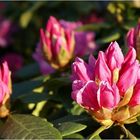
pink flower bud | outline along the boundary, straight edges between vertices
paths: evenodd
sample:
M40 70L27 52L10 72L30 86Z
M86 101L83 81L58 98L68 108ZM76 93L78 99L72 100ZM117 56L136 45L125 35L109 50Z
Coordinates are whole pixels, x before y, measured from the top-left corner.
M128 88L133 87L136 83L138 77L137 73L138 75L139 66L137 61L136 60L136 53L135 49L131 47L125 57L124 61L122 65L122 67L119 74L119 80L117 84L119 88L121 96L122 95L124 95ZM125 80L128 78L129 76L129 80Z
M133 106L140 105L140 82L138 82L135 86L134 88L133 95L129 103L130 106Z
M7 105L9 101L10 95L12 90L11 87L11 72L10 72L8 67L7 62L4 62L1 67L0 70L0 94L1 92L0 97L0 105L1 103L0 108L0 117L4 117L8 115L9 113L9 106L7 106Z
M139 67L138 63L136 62L133 63L133 64L127 67L127 69L124 69L126 70L122 73L121 74L119 79L117 85L120 91L120 94L123 95L124 95L127 90L131 87L135 87L134 86L136 83L137 79L137 75Z
M74 91L72 93L72 98L79 104L85 108L91 110L99 110L99 105L97 99L97 90L98 88L96 84L95 83L95 82L90 81L85 84L83 86L80 90L75 90L74 88ZM74 83L75 85L75 82Z
M7 93L10 94L11 90L9 87L10 85L9 86L10 82L11 78L10 79L11 73L9 70L7 62L4 62L1 67L0 72L0 78L3 83L4 83L7 88L6 89Z
M91 78L92 80L94 75L93 74L92 67L86 63L81 59L77 57L75 60L75 61L72 65L72 79L74 80L78 79L76 80L81 80L86 82L90 80ZM91 59L94 59L90 57L90 59L90 63L95 63L95 62L96 61L92 60ZM95 61L93 62L91 62L91 61Z
M118 90L117 86L112 87L108 84L110 83L105 82L101 82L99 86L99 88L97 92L97 97L98 103L101 108L103 108L101 107L111 109L113 108L117 105L120 100L119 90Z
M106 62L107 61L105 57L105 54L103 52L99 52L98 58L96 62L95 69L95 79L98 81L109 81L107 82L111 83L111 72Z
M51 16L48 21L47 25L46 26L46 30L40 29L40 34L41 38L40 45L40 52L36 51L33 55L33 58L39 63L41 70L42 73L44 74L48 74L54 71L54 70L51 69L57 69L65 67L70 61L73 57L80 56L82 56L86 54L91 54L95 49L97 45L96 45L94 40L95 36L96 35L92 32L80 32L75 30L81 26L82 26L82 23L80 22L68 22L64 20L62 20L58 21L58 20ZM41 58L40 56L41 54Z
M65 28L62 28L58 21L53 17L50 17L46 26L46 30L45 31L42 29L40 30L41 40L41 49L43 50L44 56L45 58L52 67L56 69L61 68L67 65L72 58L73 57L74 45L74 37L72 32L64 29Z
M128 52L125 57L122 67L121 71L125 71L127 68L128 67L136 61L136 52L134 48L130 47Z
M132 28L128 31L126 38L127 43L128 47L135 47L135 37L134 39L135 30L136 29Z
M58 20L54 18L56 17L51 16L50 17L46 26L46 33L48 33L48 36L53 36L53 34L60 35L61 35L61 31L62 29L58 21L56 21Z
M112 42L111 44L110 42L109 48L108 46L108 50L107 48L105 55L106 53L107 63L111 71L112 69L112 71L115 70L116 68L120 69L122 64L124 60L124 57L122 52L117 42Z

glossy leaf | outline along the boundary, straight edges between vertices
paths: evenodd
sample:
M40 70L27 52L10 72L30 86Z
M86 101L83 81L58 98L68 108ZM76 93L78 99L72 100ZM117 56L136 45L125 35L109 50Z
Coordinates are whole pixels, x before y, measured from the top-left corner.
M72 122L83 123L87 122L86 123L90 120L93 121L93 119L87 115L69 115L65 116L56 120L53 121L53 124L58 125L59 123L71 121Z
M1 128L0 133L1 138L8 139L61 139L61 136L58 130L52 126L52 124L41 118L33 116L27 115L22 115L18 114L16 115L10 115L5 124L5 125Z
M65 139L84 139L84 137L80 134L77 133L73 134L66 136L62 137Z
M60 132L61 132L62 136L65 136L73 134L83 130L88 126L79 123L69 122L62 122L64 123L59 123L57 127Z
M12 99L15 99L25 95L26 94L30 93L37 88L39 88L41 85L42 87L42 85L46 79L46 77L40 77L40 78L32 80L19 83L13 85L13 88Z

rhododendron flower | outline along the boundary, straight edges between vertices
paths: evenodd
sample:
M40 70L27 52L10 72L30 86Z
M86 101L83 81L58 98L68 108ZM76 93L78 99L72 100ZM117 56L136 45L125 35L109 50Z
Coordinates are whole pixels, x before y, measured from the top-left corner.
M21 55L17 53L14 53L10 52L12 53L7 53L1 58L1 62L2 62L6 61L8 64L9 68L12 72L13 74L18 70L22 68L23 64L23 59L22 55Z
M83 25L82 22L79 21L75 22L70 22L63 20L61 20L59 21L62 27L64 27L64 28L75 32L75 48L74 52L76 56L82 56L86 54L88 54L94 51L95 51L95 50L97 46L94 40L95 38L95 33L87 31L83 31L85 32L81 31L80 32L75 30L77 29L81 26Z
M8 115L9 113L9 100L12 88L11 90L11 72L10 72L8 67L7 62L4 62L1 67L0 70L0 92L1 90L0 97L0 117L4 117Z
M74 45L74 37L72 32L61 27L61 26L57 20L53 17L50 17L46 26L45 32L43 29L40 30L41 40L40 46L41 44L41 49L44 55L44 57L49 64L54 68L57 69L65 67L73 57Z
M49 74L54 72L56 69L61 68L62 68L67 65L72 58L76 56L82 56L86 54L90 53L95 50L96 45L94 41L94 38L95 36L93 32L76 32L76 29L81 26L82 26L82 23L80 22L68 22L63 20L57 21L52 15L48 21L45 32L41 28L41 40L39 44L37 46L35 53L33 54L33 58L38 62L40 67L41 73L45 74Z
M11 40L10 40L12 29L12 24L10 20L6 19L5 19L2 17L0 17L0 47L5 47L9 44Z
M74 63L72 65L72 78L73 82L72 87L73 91L72 92L72 98L80 105L84 108L99 122L104 125L112 125L114 122L122 124L125 123L131 123L136 121L136 117L140 114L140 89L139 91L140 84L140 66L136 58L136 54L135 49L131 47L125 57L124 57L122 52L117 42L112 42L109 46L105 53L100 50L97 60L92 56L89 57L89 62L87 63L80 58L76 58Z
M131 28L128 32L126 36L126 42L129 48L130 47L134 47L136 49L137 55L137 57L140 61L140 22L135 28Z
M95 36L93 32L76 32L76 29L82 25L82 23L80 22L67 22L63 20L57 21L54 17L50 17L50 18L48 21L45 32L41 28L41 40L39 44L38 43L37 48L34 54L33 53L33 58L38 62L41 70L41 73L45 74L49 74L54 72L55 70L56 69L65 67L73 57L78 56L82 56L89 53L90 51L90 53L94 50L95 50L96 45L94 41L94 38Z

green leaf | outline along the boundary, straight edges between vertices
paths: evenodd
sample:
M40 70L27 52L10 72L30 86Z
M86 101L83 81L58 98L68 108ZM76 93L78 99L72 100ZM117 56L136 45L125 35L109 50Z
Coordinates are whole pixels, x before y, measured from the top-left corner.
M71 83L70 78L66 77L62 77L62 79L60 76L59 78L55 78L48 80L47 80L46 84L47 88L52 89L52 90L60 87L63 86L67 85Z
M39 116L41 111L45 105L46 103L46 101L42 101L37 104L35 109L33 110L32 115L37 116Z
M14 98L18 98L19 96L23 96L23 95L32 91L34 90L32 89L34 89L41 86L43 83L44 79L38 79L36 80L32 80L19 83L13 85L13 92L12 97Z
M119 32L115 32L113 33L108 36L103 38L96 41L98 44L102 44L107 43L118 40L120 37L121 36Z
M17 115L10 115L5 124L0 130L0 136L5 139L61 139L61 136L58 130L52 126L52 124L48 122L44 119L38 117L27 115L15 114Z
M92 127L98 127L99 125L90 115L86 114L81 114L83 115L68 115L61 118L57 119L53 121L52 121L55 126L59 124L59 123L68 122L73 122L78 123L85 124Z
M37 103L42 101L46 101L47 99L48 92L47 94L47 92L45 93L46 92L40 93L30 92L32 93L28 93L23 96L21 96L17 99L20 99L22 102L27 103Z
M40 5L41 6L45 3L43 2L37 1L39 2L35 2L32 7L31 5L30 8L23 13L22 13L20 17L19 22L21 26L21 27L26 28L30 22L33 16L34 11L36 11L39 7L40 9Z
M25 28L25 26L26 28L29 23L33 15L34 14L30 11L27 11L23 13L20 18L20 23L21 27Z
M73 134L80 131L84 130L87 126L79 123L69 122L62 122L64 123L59 123L58 126L56 126L61 133L63 137L64 136L65 136Z
M128 31L130 29L136 26L137 25L137 21L132 20L134 21L133 22L125 23L122 27Z
M23 67L23 68L16 72L15 76L19 78L24 79L32 77L40 74L40 70L38 64L36 63L32 63L34 64L30 64Z
M91 120L93 123L93 119L87 115L68 115L66 116L65 116L56 120L53 121L53 125L54 124L58 125L59 123L71 121L72 122L83 123L87 123L87 121Z
M65 139L84 139L84 137L80 134L77 133L73 134L66 136L62 137Z
M107 23L95 23L93 24L88 24L81 26L76 29L76 31L91 31L91 30L95 31L105 28L107 29L111 27L112 26Z
M19 99L23 101L25 103L36 103L47 99L48 93L47 91L44 91L44 85L43 87L44 82L50 77L46 77L43 76L39 77L36 79L32 80L19 83L13 85L13 92L11 98L13 100Z

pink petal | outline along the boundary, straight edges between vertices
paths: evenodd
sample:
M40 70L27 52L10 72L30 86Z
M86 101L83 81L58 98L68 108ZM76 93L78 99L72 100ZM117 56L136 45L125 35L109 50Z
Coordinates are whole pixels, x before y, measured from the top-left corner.
M89 72L90 70L89 74L91 74L90 77L92 77L93 80L95 80L95 66L96 60L93 55L90 55L89 58L88 62L89 66Z
M41 46L42 46L41 50L43 47L43 51L44 49L46 53L51 57L52 56L51 45L49 38L46 36L43 30L44 29L40 29L41 43L40 47Z
M96 60L95 71L95 77L101 81L106 81L111 82L111 72L109 68L108 67L107 62L106 64L106 59L104 53L100 51L98 57L97 62Z
M97 102L97 93L96 95L97 91L97 87L95 83L96 82L91 81L87 82L84 86L84 88L83 86L80 90L74 91L72 93L72 98L74 93L74 97L76 98L73 98L76 102L86 108L86 109L97 110L99 109L99 106Z
M121 95L125 95L123 94L127 91L128 87L129 89L130 87L135 85L137 80L137 75L139 67L137 60L136 62L135 62L126 69L125 70L123 73L121 73L119 80L117 84L118 88L119 88L120 92Z
M3 100L5 95L6 94L5 89L3 85L3 83L4 82L0 81L0 102L1 104Z
M99 88L97 92L97 96L98 98L97 97L99 105L102 109L102 107L110 109L114 107L114 101L113 90L112 89L107 82L101 82Z
M112 86L114 99L114 106L117 106L118 102L119 104L120 99L120 95L119 90L116 84L113 84Z
M126 71L128 67L136 61L136 52L134 48L130 47L128 52L125 57L124 62L123 61L121 72L122 72Z
M106 54L107 62L108 65L111 70L115 70L113 69L118 68L120 69L122 64L124 60L124 57L122 52L120 48L118 43L115 41L116 42L111 42L108 48L105 53Z
M131 28L128 32L126 36L126 42L128 47L135 47L135 29L133 28Z
M88 64L86 63L81 59L77 57L75 60L75 61L72 65L72 76L73 78L71 79L76 80L88 81L93 78L92 75L93 75L91 69L90 69Z
M46 27L46 31L51 34L54 33L52 34L60 35L60 32L61 28L59 23L55 17L51 16L50 17L48 20Z
M137 83L135 87L134 88L134 92L132 97L129 103L130 106L135 106L140 104L140 83Z
M10 81L9 77L10 79L10 73L8 65L6 61L2 64L1 70L2 78L1 80L8 86L9 84L9 79Z

